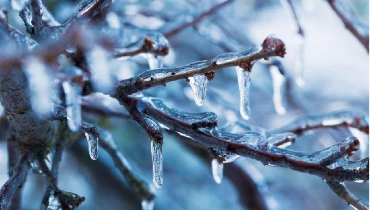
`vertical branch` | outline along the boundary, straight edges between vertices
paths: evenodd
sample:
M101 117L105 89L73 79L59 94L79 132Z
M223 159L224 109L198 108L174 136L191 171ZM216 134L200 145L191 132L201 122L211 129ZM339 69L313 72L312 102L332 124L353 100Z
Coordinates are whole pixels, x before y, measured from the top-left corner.
M0 190L0 210L4 210L9 204L13 196L16 192L23 184L26 178L27 173L29 168L27 160L28 160L28 153L21 155L15 167L14 168L12 175L8 181L4 184Z
M42 19L43 11L42 4L41 0L31 0L32 16L34 27L34 33L37 34L41 31L42 27Z

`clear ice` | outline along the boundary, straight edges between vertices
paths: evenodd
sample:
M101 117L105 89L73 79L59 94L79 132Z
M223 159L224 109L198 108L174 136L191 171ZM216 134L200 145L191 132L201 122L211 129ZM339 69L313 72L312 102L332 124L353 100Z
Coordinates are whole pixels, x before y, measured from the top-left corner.
M213 159L211 163L212 165L212 174L214 179L217 184L220 184L222 180L223 176L223 163L219 163L217 159Z
M142 206L142 210L153 210L154 208L154 202L152 199L151 201L143 200L141 204Z
M87 137L89 152L89 154L92 160L96 160L98 157L98 137L97 139L94 135L87 133L85 133L86 139Z
M163 184L163 161L162 148L162 144L160 143L155 142L151 140L151 151L153 167L153 182L155 187L160 189Z
M199 106L201 106L203 103L206 96L207 87L208 81L207 77L203 74L196 74L192 77L189 77L190 82L189 83L192 89L194 97L195 103Z
M238 67L236 67L236 69L238 81L240 96L240 113L243 118L247 120L250 118L250 105L249 98L250 80L251 80L250 76L250 72L246 71L242 68Z

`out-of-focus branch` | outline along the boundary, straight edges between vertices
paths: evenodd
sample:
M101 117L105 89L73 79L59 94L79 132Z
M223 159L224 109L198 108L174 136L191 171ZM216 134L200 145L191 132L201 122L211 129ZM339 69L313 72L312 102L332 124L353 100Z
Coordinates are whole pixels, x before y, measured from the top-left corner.
M206 11L203 12L189 21L186 22L169 31L164 33L164 35L168 38L172 37L173 36L182 31L188 27L196 25L198 23L204 18L208 16L213 14L223 7L233 2L235 0L226 0L222 2L217 4L216 4Z
M339 17L342 21L347 29L352 33L363 46L367 51L369 54L369 29L368 25L362 24L358 19L354 13L349 7L348 5L344 5L344 3L340 0L327 0L329 4L334 11Z
M4 184L0 190L0 208L1 210L5 210L11 201L11 200L13 196L16 192L23 184L26 178L29 167L28 164L28 157L29 157L28 153L26 153L21 155L15 167L14 168L12 175L8 181Z
M110 156L114 162L115 165L125 179L129 185L137 194L142 200L148 201L152 201L155 197L155 193L146 182L142 180L136 175L135 175L126 159L117 147L116 143L111 134L104 130L100 129L99 130L101 138L100 141L100 146L106 151L107 151Z
M304 37L304 33L303 29L301 25L298 17L296 11L292 2L292 0L280 0L280 1L284 8L292 17L293 20L297 29L297 33L303 38Z
M285 45L280 39L269 36L263 41L262 47L258 46L242 52L224 54L216 57L210 60L196 62L180 67L169 69L157 69L144 72L135 77L120 81L117 86L115 93L111 94L116 98L120 98L130 94L156 86L160 85L164 85L169 82L191 77L195 74L203 74L223 68L233 66L248 66L253 62L263 58L268 58L274 56L284 57L285 51Z
M325 181L329 186L332 190L336 194L350 205L359 210L367 210L369 209L365 204L361 202L361 200L351 193L343 183L335 181L325 180Z
M367 116L363 113L351 110L341 110L322 114L310 115L304 115L297 118L288 124L283 126L279 128L274 129L266 133L268 136L281 133L287 132L291 132L299 135L307 131L323 128L322 129L341 127L345 127L346 128L350 127L355 128L365 133L369 134L369 126Z
M154 40L149 37L145 37L137 42L132 44L130 47L124 50L121 50L113 54L113 56L117 58L122 57L134 56L143 53L152 53L158 55L163 56L168 54L169 50L168 46L164 46L159 48L158 49L154 47Z

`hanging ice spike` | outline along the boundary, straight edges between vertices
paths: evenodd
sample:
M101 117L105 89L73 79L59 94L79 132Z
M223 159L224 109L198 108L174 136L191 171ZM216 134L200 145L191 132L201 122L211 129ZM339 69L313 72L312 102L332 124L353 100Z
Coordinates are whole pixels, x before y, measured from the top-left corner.
M217 184L220 184L222 182L223 174L223 163L219 163L217 159L213 159L211 163L212 165L212 174L214 179Z
M92 160L96 160L98 157L98 137L97 139L94 135L87 133L85 133L86 138L88 142L89 154Z
M207 77L203 74L195 74L194 76L189 78L190 82L189 83L192 89L194 97L195 103L199 106L201 106L203 103L206 96L207 87L208 81Z
M151 141L151 150L153 169L153 183L156 188L161 188L161 187L163 184L163 163L162 148L162 144L160 143L154 142L153 140L149 140Z
M243 69L244 68L236 67L236 69L238 81L240 96L240 113L243 118L247 120L250 118L250 105L249 98L250 80L250 72Z
M79 130L81 123L81 95L82 89L80 85L72 83L68 81L66 81L62 83L62 84L65 95L65 99L67 108L67 124L71 131L75 132Z
M286 109L284 106L282 92L284 90L282 90L285 80L284 76L280 73L279 69L275 66L271 66L270 68L270 72L272 80L273 88L273 100L276 113L282 115L286 113Z

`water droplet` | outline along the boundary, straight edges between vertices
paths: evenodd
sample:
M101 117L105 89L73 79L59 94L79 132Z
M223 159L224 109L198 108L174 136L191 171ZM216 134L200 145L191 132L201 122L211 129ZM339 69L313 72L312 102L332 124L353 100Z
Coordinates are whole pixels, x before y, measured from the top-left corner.
M220 184L222 182L223 174L223 163L219 163L216 159L213 159L211 163L212 165L212 174L214 179L217 184Z
M93 134L85 133L86 139L87 137L89 152L89 154L92 160L96 160L98 157L98 138L96 138Z
M239 67L236 67L237 77L238 77L238 81L240 96L240 113L243 118L247 120L250 118L250 105L249 98L250 80L251 80L250 76L250 72L246 71L243 69Z
M141 204L142 206L142 210L153 210L154 206L154 202L152 199L151 201L143 200Z
M192 77L189 77L190 82L189 83L193 91L194 98L195 102L198 106L201 106L203 103L206 96L207 87L208 81L207 77L203 74L196 74Z
M151 150L153 169L153 182L155 187L160 189L163 184L163 161L162 148L162 144L160 143L155 142L151 140Z
M71 131L75 132L79 130L81 123L81 95L82 89L80 85L66 81L62 83L62 84L65 95L65 99L67 108L67 124Z
M285 108L283 103L282 88L284 88L285 78L280 72L278 68L279 67L273 66L270 67L270 72L272 80L273 88L273 99L275 110L278 114L282 115L286 113L286 108Z

